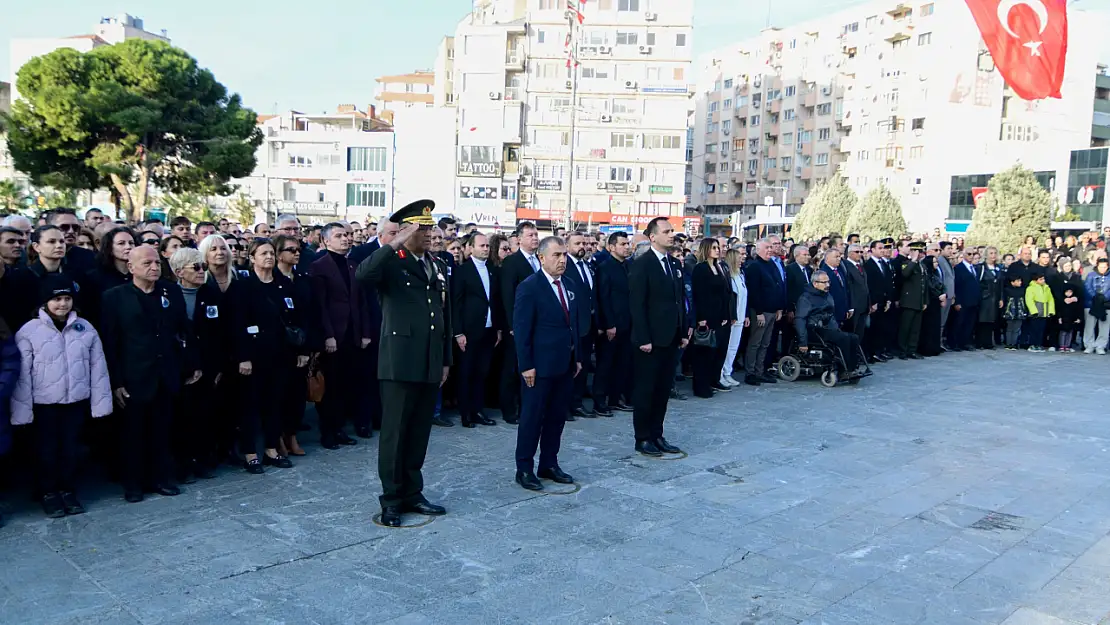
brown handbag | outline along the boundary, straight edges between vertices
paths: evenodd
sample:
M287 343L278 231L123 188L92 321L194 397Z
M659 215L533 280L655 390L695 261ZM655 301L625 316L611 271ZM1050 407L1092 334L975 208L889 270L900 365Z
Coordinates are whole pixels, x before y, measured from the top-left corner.
M310 361L307 379L307 400L314 403L322 401L325 393L325 379L319 367L318 356L313 356Z

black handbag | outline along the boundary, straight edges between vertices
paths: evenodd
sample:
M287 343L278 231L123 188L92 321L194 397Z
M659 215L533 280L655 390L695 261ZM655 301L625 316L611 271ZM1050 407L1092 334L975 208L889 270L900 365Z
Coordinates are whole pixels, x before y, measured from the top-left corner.
M694 346L713 348L717 347L716 333L707 326L698 326L694 331L692 341Z

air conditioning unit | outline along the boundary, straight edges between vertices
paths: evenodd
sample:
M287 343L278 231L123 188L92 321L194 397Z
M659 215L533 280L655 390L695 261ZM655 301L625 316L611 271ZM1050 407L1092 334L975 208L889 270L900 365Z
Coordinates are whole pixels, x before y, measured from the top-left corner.
M529 175L522 175L520 178L520 184L524 186L532 186L532 177Z
M759 88L761 87L761 83L762 81L761 76L756 76L752 83L752 84L754 88Z
M529 204L532 200L532 192L520 192L520 202L523 204Z
M646 12L645 11L644 16L645 21L655 21L659 18L658 17L657 13L650 12Z
M612 116L608 114L604 114L600 115L600 121L603 123L608 123L612 121Z
M903 159L896 159L895 162L895 167L899 169L904 169L904 163Z
M596 189L605 190L607 187L607 183L603 182L598 182L596 186L598 188Z
M490 100L498 100L502 97L500 92L494 92L490 91L488 95Z
M912 185L911 192L911 193L915 195L920 194L920 185Z
M757 173L758 172L754 169L749 169L748 172L747 171L749 177L755 177Z
M598 46L597 50L599 54L608 55L612 53L612 46Z
M639 52L640 54L649 55L652 53L652 46L642 45L643 46L639 46Z
M821 92L822 95L827 96L831 94L831 89L828 87L822 87Z
M567 82L566 80L565 87L567 89L573 89L573 81L569 80Z
M626 81L624 85L626 89L635 89L638 87L637 82L633 81Z
M759 150L758 145L753 143L750 147L750 151L753 155L754 154L758 153Z
M724 129L722 129L722 134L726 136L730 135L730 130L726 128Z
M799 154L803 153L804 148L804 144L799 143L796 148L796 152Z
M274 147L279 150L284 149L285 147L285 142L279 141L278 142L274 142Z
M639 192L640 188L641 187L637 184L630 184L628 188L630 192L634 193Z

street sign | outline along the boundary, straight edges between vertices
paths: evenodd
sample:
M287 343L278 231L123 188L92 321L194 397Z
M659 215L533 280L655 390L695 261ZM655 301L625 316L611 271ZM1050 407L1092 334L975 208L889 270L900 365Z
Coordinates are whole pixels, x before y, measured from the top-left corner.
M774 205L775 203L773 196L765 196L764 201L764 205L769 207Z

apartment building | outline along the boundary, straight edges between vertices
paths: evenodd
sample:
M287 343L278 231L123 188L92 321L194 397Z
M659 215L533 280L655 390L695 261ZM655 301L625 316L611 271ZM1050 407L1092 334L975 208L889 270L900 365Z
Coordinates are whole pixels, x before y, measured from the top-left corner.
M295 213L306 223L325 223L336 218L364 222L369 218L380 219L389 215L394 209L393 187L395 146L392 126L378 119L373 105L366 111L358 111L354 105L341 105L334 114L313 115L294 111L272 116L260 116L259 123L264 135L264 143L258 148L256 169L250 177L233 181L256 205L256 221L273 220L278 214Z
M22 176L16 171L6 146L6 133L0 131L0 180L21 180ZM10 113L11 97L11 83L0 81L0 114L5 114Z
M433 85L433 102L435 107L453 107L455 103L455 90L454 86L455 72L454 62L455 44L453 36L444 36L437 48L435 65L433 70L435 78Z
M681 224L685 200L687 94L690 77L692 6L691 0L599 0L585 5L583 23L570 28L565 0L475 0L473 13L461 22L455 36L455 80L458 138L455 211L462 220L510 225L521 219L537 220L546 228L569 220L583 227L606 224L637 225L657 216L672 216ZM568 33L577 62L568 68Z
M412 108L433 107L435 100L435 83L436 75L434 71L426 70L397 75L383 76L377 78L374 98L377 106L380 110L394 111L401 108Z
M1044 175L1045 184L1065 203L1067 185L1055 183L1066 178L1072 150L1089 147L1097 136L1092 103L1098 66L1097 53L1101 16L1070 8L1069 49L1061 99L1026 102L1015 96L998 73L966 5L960 0L898 2L885 0L854 7L824 18L788 28L764 30L758 37L709 54L700 64L694 173L706 176L695 180L695 199L712 211L751 210L766 197L785 202L787 215L795 212L816 180L833 175L843 176L859 194L883 183L899 195L909 226L917 231L943 226L954 232L967 228L973 207L960 203L967 180L984 178L1019 162ZM721 157L722 144L728 144L730 156ZM753 110L758 96L762 111ZM724 135L727 120L731 136Z

